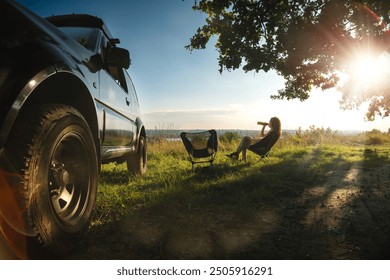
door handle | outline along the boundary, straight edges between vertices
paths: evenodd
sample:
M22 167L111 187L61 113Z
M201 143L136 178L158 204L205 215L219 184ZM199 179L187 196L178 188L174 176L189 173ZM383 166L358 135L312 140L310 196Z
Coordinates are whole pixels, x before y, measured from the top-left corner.
M126 97L126 100L125 98L127 106L131 105L130 104L130 100L129 102L128 97Z

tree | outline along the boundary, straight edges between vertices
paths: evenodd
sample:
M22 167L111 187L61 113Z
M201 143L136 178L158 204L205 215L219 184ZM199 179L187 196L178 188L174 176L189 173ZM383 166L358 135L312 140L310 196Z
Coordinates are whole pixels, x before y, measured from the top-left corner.
M233 70L241 68L245 71L268 71L273 69L285 78L285 87L271 97L275 99L293 99L306 100L314 87L324 90L336 87L343 92L343 107L348 108L358 107L364 101L371 100L367 118L373 120L376 115L385 116L390 115L390 47L390 33L389 29L390 15L390 1L362 0L358 1L348 0L343 1L337 0L200 0L195 2L193 9L207 14L205 26L199 28L186 48L191 51L204 48L213 36L218 37L215 46L219 54L218 60L221 74L224 70ZM374 65L369 67L369 63L379 63L384 66L379 69ZM364 71L359 69L365 67L370 74L365 76Z

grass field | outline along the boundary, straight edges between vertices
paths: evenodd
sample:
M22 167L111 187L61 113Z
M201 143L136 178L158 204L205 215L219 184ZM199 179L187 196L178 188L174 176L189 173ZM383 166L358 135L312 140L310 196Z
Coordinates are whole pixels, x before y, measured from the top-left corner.
M306 131L298 131L292 135L283 135L271 152L269 158L264 160L249 152L247 162L229 160L224 154L233 152L240 138L234 134L222 136L219 141L219 150L213 167L206 164L196 166L195 172L191 172L191 166L182 143L149 139L148 150L148 171L144 177L129 176L124 165L104 165L101 175L96 209L84 249L75 253L71 258L128 259L249 258L299 259L306 258L382 258L384 253L379 248L389 245L388 239L379 244L370 252L349 248L357 245L347 239L344 227L355 220L350 211L358 212L356 205L363 205L377 221L385 220L383 214L390 214L390 193L387 187L390 181L390 135L375 131L352 136L342 136L332 131L313 127ZM338 246L337 255L331 255L328 246ZM386 225L381 230L386 237L390 232L390 226ZM302 245L302 236L309 240L307 246ZM331 241L344 238L339 246ZM292 244L301 243L296 249ZM358 234L366 234L364 229ZM371 197L364 201L366 195ZM312 247L319 246L317 251Z

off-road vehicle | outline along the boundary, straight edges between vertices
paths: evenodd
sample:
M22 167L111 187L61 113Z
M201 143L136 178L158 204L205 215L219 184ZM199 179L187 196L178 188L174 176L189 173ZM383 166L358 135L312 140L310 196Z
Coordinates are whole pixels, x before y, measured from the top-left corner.
M29 256L32 244L40 244L54 252L64 252L73 245L88 225L96 200L100 165L109 162L126 162L130 174L145 174L147 161L145 128L140 117L139 103L133 83L126 70L131 64L128 50L118 47L119 39L113 37L102 19L88 15L73 15L55 16L43 19L12 0L0 0L0 214L0 234L20 256Z

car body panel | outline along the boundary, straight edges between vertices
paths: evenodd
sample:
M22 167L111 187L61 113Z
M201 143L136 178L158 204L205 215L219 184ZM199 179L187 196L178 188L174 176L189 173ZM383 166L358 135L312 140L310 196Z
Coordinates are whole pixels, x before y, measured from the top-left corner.
M61 26L85 26L97 29L93 32L96 44L89 49L83 46L54 25L29 11L14 1L6 0L0 3L2 11L8 12L6 20L2 15L4 23L10 21L11 24L15 24L13 32L19 34L23 29L26 35L12 41L12 32L1 29L1 33L7 33L0 41L0 49L3 54L0 57L0 104L1 108L0 119L0 150L5 145L10 131L24 103L35 94L37 88L45 84L45 80L49 80L60 73L71 75L75 78L89 97L89 106L94 108L95 116L87 116L95 120L95 124L90 126L97 129L91 133L95 136L102 161L118 158L129 152L136 151L140 134L144 130L140 115L138 100L132 81L125 69L121 69L125 86L121 86L105 68L102 61L103 56L99 43L103 36L114 48L119 41L113 37L102 20L92 16L84 15L74 15L75 21L72 21L70 16L60 17L51 17L47 19ZM54 91L49 99L57 101ZM67 97L58 97L60 102Z

